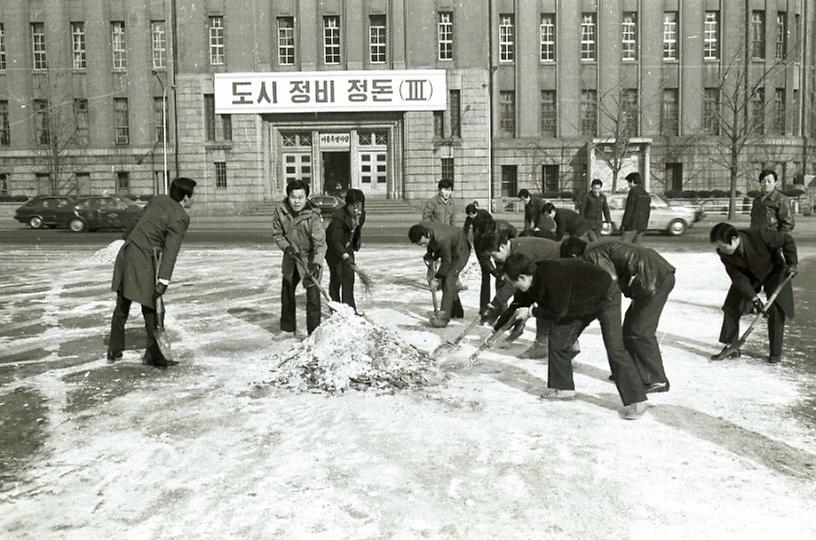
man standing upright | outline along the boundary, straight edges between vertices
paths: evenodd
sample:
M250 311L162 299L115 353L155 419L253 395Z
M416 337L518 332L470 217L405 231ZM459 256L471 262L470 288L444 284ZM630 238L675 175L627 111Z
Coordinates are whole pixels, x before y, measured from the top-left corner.
M426 201L422 215L422 221L441 223L448 225L454 225L456 216L454 202L452 198L453 182L448 179L443 179L438 182L438 194Z
M611 221L610 211L608 205L606 197L602 192L603 182L599 179L592 179L590 192L579 201L578 212L592 226L592 230L588 234L590 241L598 240L603 224Z
M158 322L155 308L156 298L164 294L170 282L178 254L190 220L185 209L191 207L196 182L190 178L180 177L172 181L169 195L158 195L153 198L120 249L115 263L111 289L117 293L117 299L111 322L111 329L107 360L110 364L121 359L125 344L125 327L132 301L141 304L146 333L146 349L142 363L163 369L178 362L163 357L156 340L155 331ZM157 270L154 262L154 250L161 250L161 262Z
M777 188L777 173L770 169L764 169L759 175L760 195L753 200L751 211L750 227L765 227L784 232L791 232L795 227L794 219L789 198L782 194Z
M321 263L324 258L326 249L325 232L321 215L319 209L308 200L310 185L303 180L293 180L286 186L287 197L283 199L275 210L272 223L272 232L273 240L284 253L282 261L282 278L280 327L282 331L294 333L296 329L296 315L295 288L301 279L306 290L306 307L307 331L310 335L321 322L321 299L318 286L321 276Z
M631 172L626 177L629 187L629 191L626 200L625 209L620 226L620 230L622 237L622 241L638 244L642 236L648 228L651 206L651 199L650 195L642 186L642 179L640 173L636 172Z

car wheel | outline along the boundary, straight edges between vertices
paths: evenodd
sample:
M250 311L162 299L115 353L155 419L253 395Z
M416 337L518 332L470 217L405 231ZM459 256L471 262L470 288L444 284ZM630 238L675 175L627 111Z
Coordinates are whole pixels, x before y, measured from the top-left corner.
M78 218L74 218L69 222L69 227L72 232L83 232L87 229L84 221Z
M677 219L672 221L666 229L669 235L674 236L679 236L683 234L687 229L687 225L685 221L681 219Z
M29 218L28 223L29 227L33 229L39 229L43 227L43 221L41 217L37 216L33 216Z

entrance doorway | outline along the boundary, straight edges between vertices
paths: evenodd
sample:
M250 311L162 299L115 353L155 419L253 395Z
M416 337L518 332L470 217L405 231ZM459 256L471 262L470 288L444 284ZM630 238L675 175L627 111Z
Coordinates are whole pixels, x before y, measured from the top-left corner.
M323 179L324 193L337 196L341 196L350 188L350 152L346 151L344 152L322 152L322 159Z

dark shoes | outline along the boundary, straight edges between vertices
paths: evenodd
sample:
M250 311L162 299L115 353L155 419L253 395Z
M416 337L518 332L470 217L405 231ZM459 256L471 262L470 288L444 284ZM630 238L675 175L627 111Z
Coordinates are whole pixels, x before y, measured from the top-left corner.
M669 383L667 382L655 382L645 386L645 393L660 393L669 391L670 387Z
M174 366L180 363L174 360L169 360L162 357L160 358L156 358L146 352L145 353L142 358L142 364L146 365L160 369L165 369L170 366Z
M710 359L714 361L719 361L728 359L733 358L739 358L741 354L740 349L736 348L732 349L730 345L726 345L720 352L711 356Z
M770 355L768 359L768 363L772 364L776 364L781 362L781 356L779 355Z
M108 351L106 360L108 364L112 364L122 359L123 355L122 351L118 352L112 352Z

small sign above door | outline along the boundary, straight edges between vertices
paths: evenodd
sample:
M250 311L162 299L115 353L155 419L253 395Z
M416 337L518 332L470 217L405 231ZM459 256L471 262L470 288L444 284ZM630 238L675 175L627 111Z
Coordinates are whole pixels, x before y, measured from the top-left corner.
M342 133L320 133L319 138L320 151L329 150L350 150L350 132L344 132Z

